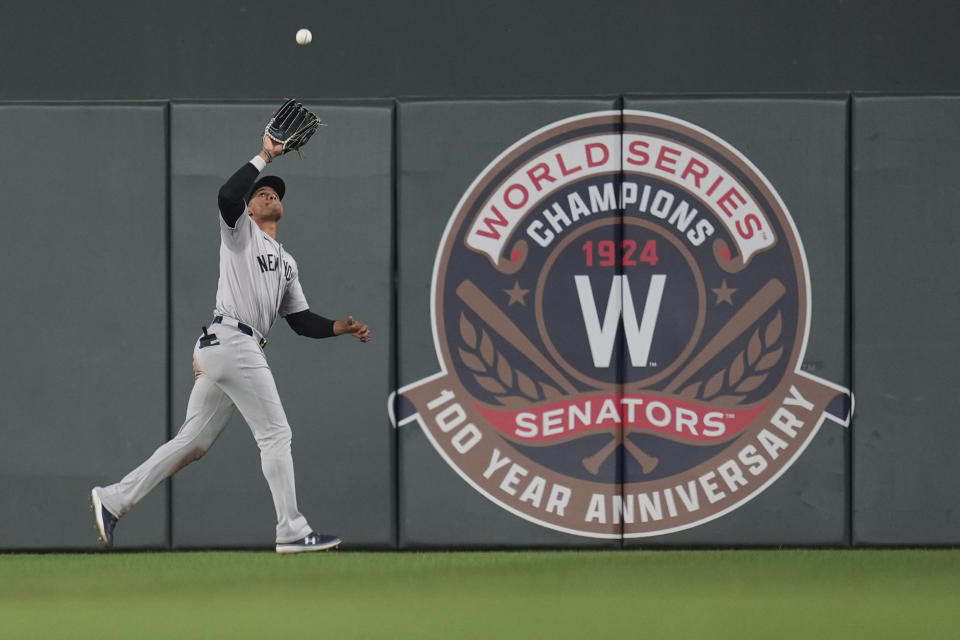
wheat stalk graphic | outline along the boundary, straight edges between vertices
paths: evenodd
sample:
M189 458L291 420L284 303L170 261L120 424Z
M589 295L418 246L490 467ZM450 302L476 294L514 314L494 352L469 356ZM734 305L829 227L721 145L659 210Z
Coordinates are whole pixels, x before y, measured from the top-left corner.
M740 403L752 392L761 386L770 374L770 370L779 362L785 350L782 345L777 345L782 333L782 316L779 311L774 318L762 330L758 328L754 330L745 348L737 353L728 365L715 372L708 378L697 381L684 387L677 395L682 398L690 400L701 400L733 406Z
M459 321L460 336L463 344L458 347L458 353L463 364L470 369L473 377L479 386L494 396L497 402L508 407L537 401L554 399L562 397L560 391L548 383L535 381L523 371L512 366L506 356L500 351L496 349L490 336L485 329L479 329L469 321L465 314L461 313Z

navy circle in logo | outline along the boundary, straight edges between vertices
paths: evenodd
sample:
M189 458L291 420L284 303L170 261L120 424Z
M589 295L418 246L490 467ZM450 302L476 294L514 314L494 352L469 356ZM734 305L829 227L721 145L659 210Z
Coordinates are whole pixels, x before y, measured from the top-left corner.
M583 226L557 246L544 263L536 289L536 310L539 328L546 349L570 375L596 388L649 384L669 374L695 345L703 326L706 302L702 279L692 253L672 234L647 221L609 218Z

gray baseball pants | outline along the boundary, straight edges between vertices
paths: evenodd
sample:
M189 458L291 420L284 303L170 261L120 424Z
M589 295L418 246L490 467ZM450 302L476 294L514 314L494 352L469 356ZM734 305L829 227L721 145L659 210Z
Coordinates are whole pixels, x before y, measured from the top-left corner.
M158 484L188 464L202 457L220 434L235 410L239 410L251 430L260 449L262 470L271 491L277 515L276 543L288 543L302 538L312 531L306 519L298 510L291 447L292 433L284 412L270 368L256 339L227 324L216 324L210 329L220 343L201 347L201 340L194 349L194 358L197 375L188 404L185 422L175 437L161 446L145 461L117 483L104 487L101 498L105 506L117 516L123 516Z

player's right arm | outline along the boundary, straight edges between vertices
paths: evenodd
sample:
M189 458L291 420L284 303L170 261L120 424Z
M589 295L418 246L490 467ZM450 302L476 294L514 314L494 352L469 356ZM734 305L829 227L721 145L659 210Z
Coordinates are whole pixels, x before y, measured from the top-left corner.
M244 214L247 208L246 198L252 186L262 170L271 159L282 153L283 149L282 144L278 144L265 135L263 139L263 146L260 152L236 171L224 184L218 192L218 204L221 217L226 225L232 229L236 227L237 222Z

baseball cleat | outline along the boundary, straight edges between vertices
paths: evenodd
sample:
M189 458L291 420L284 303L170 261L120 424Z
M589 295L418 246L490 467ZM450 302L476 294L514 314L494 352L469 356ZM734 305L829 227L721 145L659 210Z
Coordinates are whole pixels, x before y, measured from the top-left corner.
M98 494L98 490L102 487L94 487L91 491L91 505L95 519L95 525L100 540L103 547L108 548L113 545L113 532L118 520L102 503Z
M342 541L339 537L312 532L305 537L290 543L278 543L276 546L276 552L281 554L328 550L336 547L340 545Z

